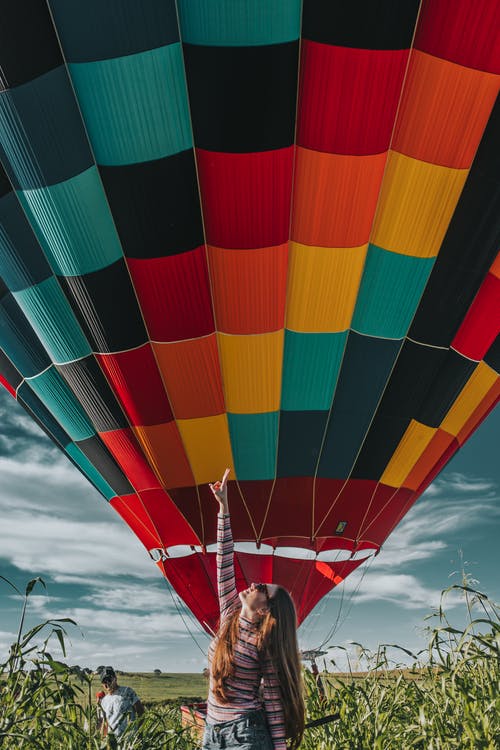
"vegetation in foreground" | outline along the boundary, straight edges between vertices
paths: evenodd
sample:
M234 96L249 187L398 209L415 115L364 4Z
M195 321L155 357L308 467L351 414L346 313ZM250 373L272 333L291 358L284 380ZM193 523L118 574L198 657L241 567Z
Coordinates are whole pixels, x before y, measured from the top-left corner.
M335 712L341 715L337 721L306 731L302 750L404 750L412 748L419 750L498 750L500 746L500 631L499 610L486 596L467 585L454 586L444 591L458 590L463 594L468 616L468 625L462 629L452 626L442 606L431 616L435 620L429 630L429 643L426 651L414 656L412 669L396 670L388 657L387 647L380 647L375 655L360 649L368 670L363 680L350 672L339 678L334 661L322 674L323 693L309 672L305 672L307 719L311 720ZM17 639L0 669L0 749L8 750L101 750L107 746L97 731L97 718L94 700L96 686L91 675L76 667L70 667L51 656L49 648L53 639L58 642L65 657L66 627L74 623L68 619L46 621L23 633L24 619L29 596L39 579L34 579L26 588ZM192 750L200 744L189 727L182 727L178 700L150 704L141 724L130 725L121 743L122 750Z

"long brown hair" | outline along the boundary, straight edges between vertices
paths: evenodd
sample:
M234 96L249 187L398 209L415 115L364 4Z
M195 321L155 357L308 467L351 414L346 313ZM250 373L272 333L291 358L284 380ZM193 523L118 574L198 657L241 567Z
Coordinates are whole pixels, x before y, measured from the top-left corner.
M261 658L270 658L276 669L280 688L286 733L291 739L289 746L292 750L297 750L301 742L304 729L304 717L305 713L300 662L297 640L297 620L295 608L289 593L283 587L278 587L276 593L268 602L269 608L258 624L258 631L257 647ZM240 610L238 610L224 622L219 631L213 655L211 668L213 680L213 689L217 699L224 703L228 701L226 681L234 672L233 651L238 635Z

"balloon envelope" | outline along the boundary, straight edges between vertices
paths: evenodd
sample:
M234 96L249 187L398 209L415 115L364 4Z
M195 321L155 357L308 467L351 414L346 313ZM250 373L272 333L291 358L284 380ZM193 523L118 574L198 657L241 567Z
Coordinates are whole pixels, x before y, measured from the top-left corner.
M441 0L338 3L316 0L153 0L149 2L36 0L5 10L0 33L0 223L0 380L134 530L161 570L207 630L216 628L218 612L215 582L215 506L207 486L229 466L238 586L261 580L281 583L293 593L301 621L321 597L378 549L417 498L498 401L500 393L500 313L498 121L499 60L495 53L497 3Z

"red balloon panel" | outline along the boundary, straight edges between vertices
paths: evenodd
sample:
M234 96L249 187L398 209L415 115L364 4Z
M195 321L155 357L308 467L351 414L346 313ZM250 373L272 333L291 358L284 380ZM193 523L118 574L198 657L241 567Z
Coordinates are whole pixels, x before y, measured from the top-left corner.
M151 340L161 342L176 341L204 336L214 331L210 289L207 269L206 248L203 246L191 251L179 254L145 260L129 258L127 261Z
M410 506L414 499L414 496L411 490L403 488L397 490L382 486L383 490L381 494L384 501L379 504L377 512L372 514L370 518L365 519L362 530L363 539L369 539L378 545L382 545L392 529L397 525Z
M452 347L468 358L479 361L483 358L500 331L500 279L489 272L485 278L477 295L452 343Z
M322 597L361 564L361 560L349 560L336 563L326 563L314 560L304 560L268 555L253 556L246 553L235 552L235 563L236 587L240 592L252 582L272 582L284 586L291 594L296 606L299 623L303 620ZM169 558L157 563L177 592L208 632L217 630L219 616L219 609L216 591L216 574L215 553L197 553L181 558Z
M200 185L203 204L204 219L207 242L220 248L258 248L281 245L288 240L289 232L293 157L294 151L293 146L283 149L245 154L235 153L219 153L196 149Z
M269 503L262 535L263 540L274 537L302 537L309 541L312 537L313 509L311 501L313 490L313 477L287 477L276 479L272 491L268 496L267 501L261 511L265 511Z
M157 477L151 469L142 452L131 429L122 429L113 431L99 433L102 440L125 473L133 487L137 490L142 490L162 487Z
M151 344L148 343L138 348L112 354L97 354L96 356L132 425L151 425L164 423L172 420L173 416L153 352Z
M148 514L141 499L136 494L126 496L116 497L111 500L110 503L137 536L145 547L149 550L161 547L161 541L160 536L152 520Z
M304 40L301 49L301 75L298 120L297 143L301 146L319 151L341 154L364 155L379 153L388 150L409 50L371 50L332 46Z
M414 43L415 48L436 56L447 59L465 66L500 74L500 36L498 32L500 25L500 6L497 0L431 0L423 0L420 12Z
M138 493L146 511L152 522L162 542L160 546L165 548L176 545L199 545L200 540L176 506L166 491L155 489L142 491Z

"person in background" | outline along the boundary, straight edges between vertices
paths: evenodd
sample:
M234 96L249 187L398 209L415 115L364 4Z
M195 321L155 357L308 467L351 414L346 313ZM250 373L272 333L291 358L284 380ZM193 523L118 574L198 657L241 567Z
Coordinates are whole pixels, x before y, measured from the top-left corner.
M241 748L245 750L287 750L287 737L291 750L295 750L299 747L304 729L304 705L300 661L297 640L297 620L294 604L288 592L277 584L253 583L246 589L238 593L235 582L233 545L226 485L229 468L221 481L209 486L219 504L217 546L217 576L220 613L219 631L209 647L209 692L207 704L207 716L202 750Z
M133 688L118 686L117 677L113 667L108 666L103 668L99 674L103 689L104 695L99 694L98 703L102 713L100 727L102 735L108 737L108 747L118 746L114 739L119 739L129 722L144 714L144 708Z

